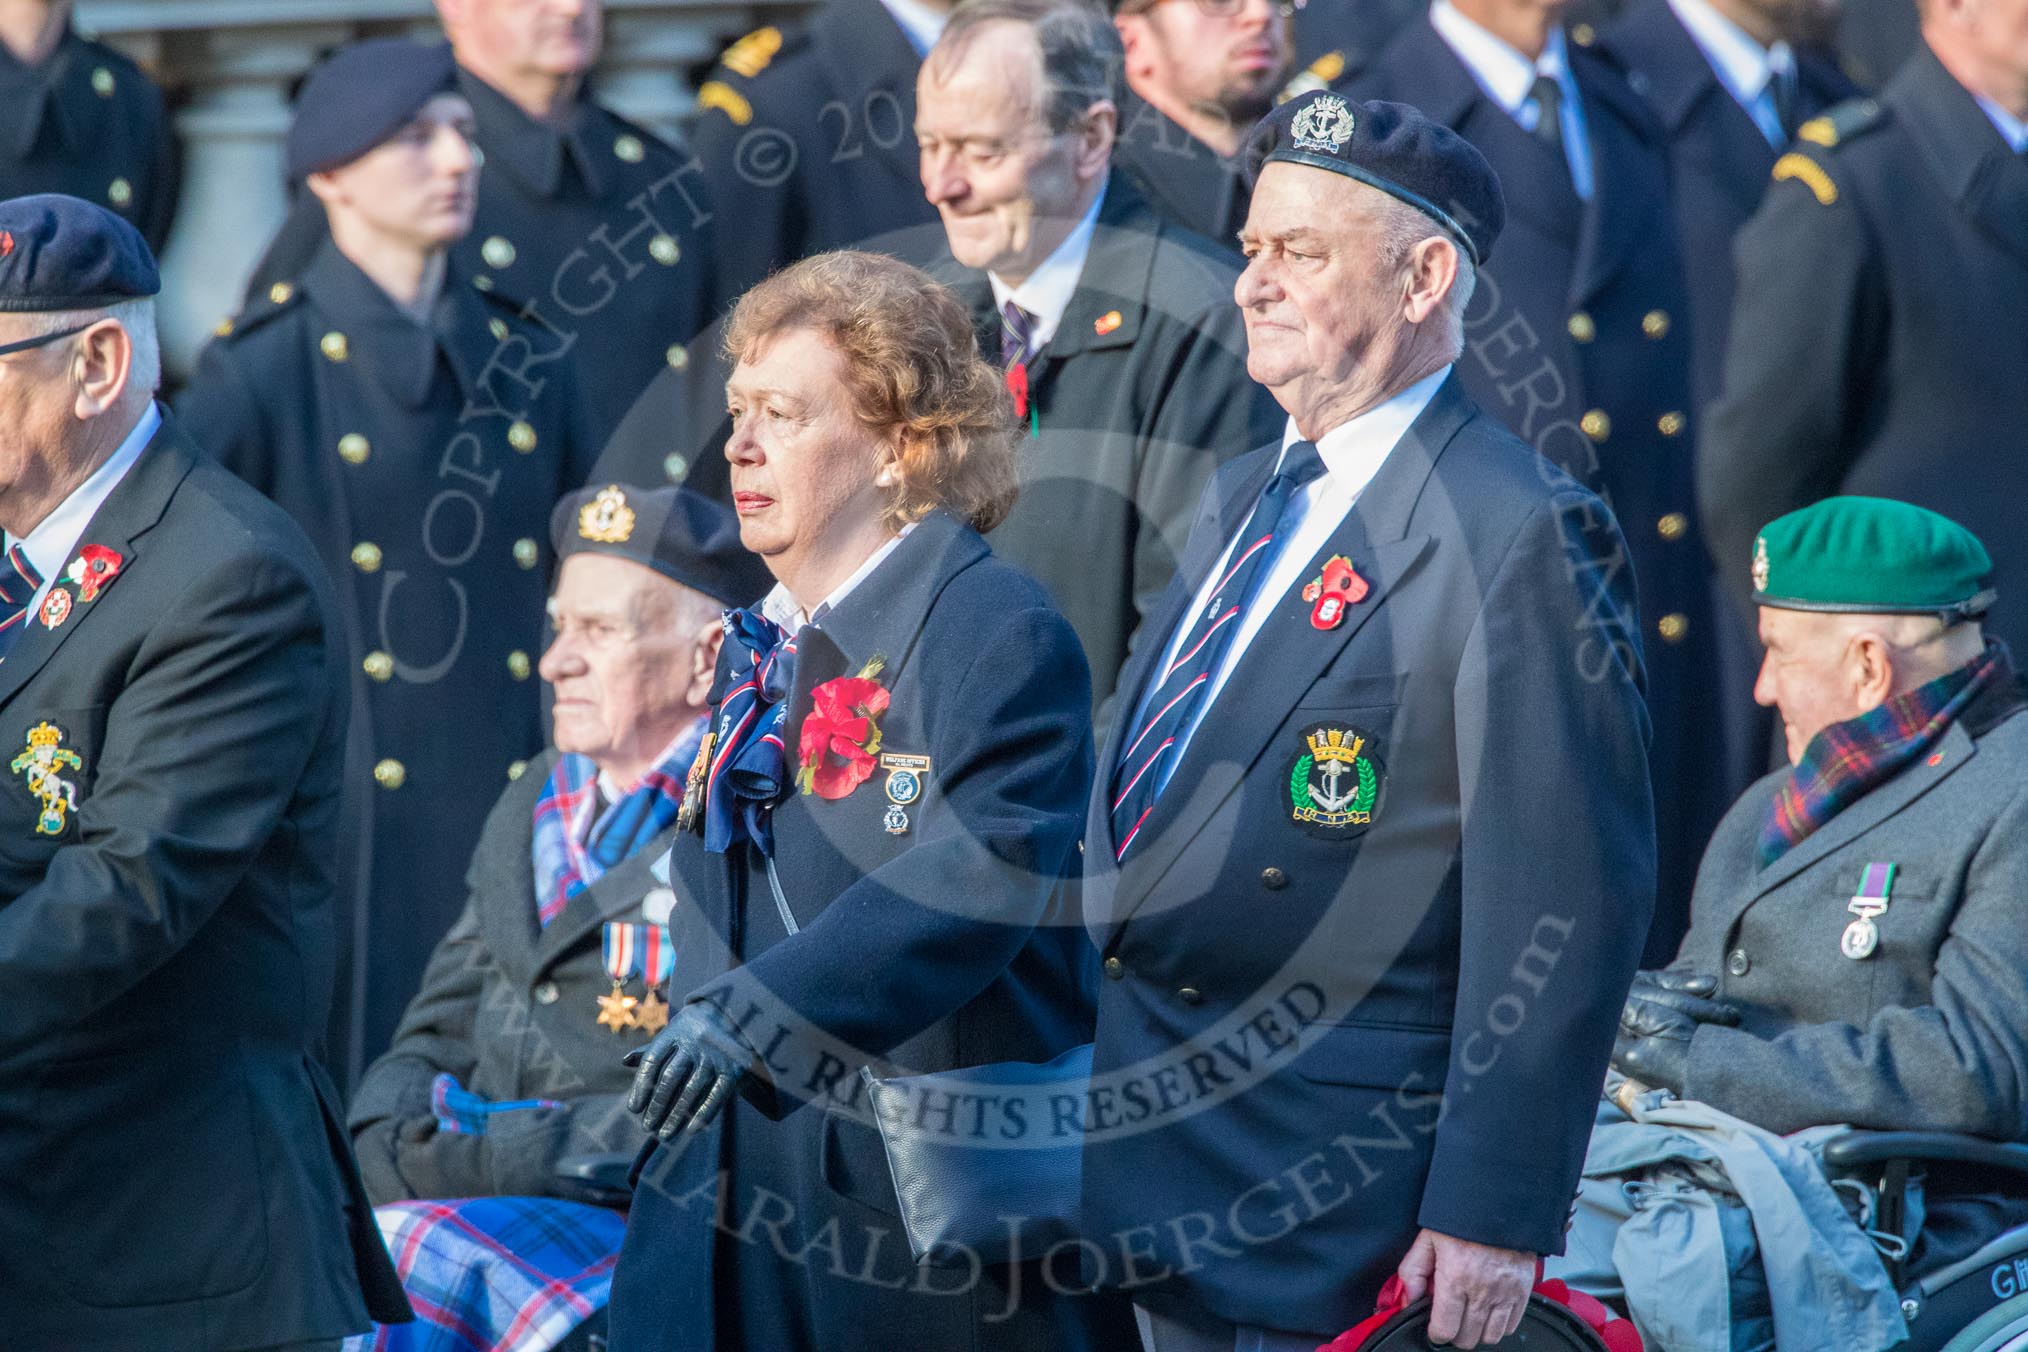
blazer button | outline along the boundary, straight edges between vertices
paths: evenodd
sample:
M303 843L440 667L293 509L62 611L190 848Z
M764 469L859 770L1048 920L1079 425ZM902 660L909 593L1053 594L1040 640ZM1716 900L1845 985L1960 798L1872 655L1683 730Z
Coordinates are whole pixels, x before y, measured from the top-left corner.
M1203 998L1202 992L1193 987L1184 987L1178 990L1178 998L1186 1004L1194 1006L1202 1004Z
M390 757L377 762L372 771L375 781L383 788L391 791L401 788L405 782L406 772L401 762Z
M552 981L543 981L533 989L533 996L536 1002L545 1006L555 1004L560 994L557 985Z
M1106 976L1111 979L1118 980L1123 977L1125 970L1123 962L1116 956L1109 956L1104 960L1103 967Z
M1287 886L1288 880L1286 873L1278 867L1269 866L1262 871L1261 880L1263 886L1269 890L1281 890Z
M1728 973L1734 977L1744 977L1750 971L1751 963L1749 956L1743 949L1735 949L1728 955L1726 966Z

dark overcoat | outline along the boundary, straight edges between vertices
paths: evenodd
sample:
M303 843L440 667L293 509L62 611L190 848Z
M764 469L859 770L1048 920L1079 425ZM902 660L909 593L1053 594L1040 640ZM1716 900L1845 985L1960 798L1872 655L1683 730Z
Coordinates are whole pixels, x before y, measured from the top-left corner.
M491 1195L581 1195L555 1178L555 1164L568 1155L628 1153L640 1146L640 1127L623 1105L633 1077L620 1058L650 1034L600 1024L598 999L613 989L601 957L604 926L610 923L644 923L643 903L661 887L650 868L667 851L673 828L591 883L545 928L537 924L532 854L533 813L557 754L551 750L503 791L472 854L466 908L436 950L388 1052L370 1067L351 1103L349 1123L366 1187L375 1201ZM492 1103L547 1098L564 1106L495 1116L481 1135L437 1131L431 1098L432 1083L443 1072ZM646 988L638 975L625 982L625 993L640 997Z
M1245 221L1251 190L1237 161L1221 155L1149 103L1128 92L1121 93L1118 134L1113 157L1114 167L1123 171L1158 214L1238 255L1237 235Z
M1738 294L1722 397L1709 418L1700 467L1699 496L1724 579L1744 595L1755 536L1773 518L1831 493L1861 494L1910 501L1943 513L1977 533L1992 554L2002 601L1991 626L2019 652L2028 646L2028 549L2014 505L2028 488L2022 432L2028 424L2028 330L2018 320L2028 309L2028 161L2013 153L1976 102L1924 46L1877 98L1843 105L1829 114L1828 146L1800 139L1775 170L1776 180L1737 242Z
M1650 919L1655 858L1638 640L1627 576L1600 567L1618 532L1605 506L1472 405L1453 376L1405 433L1308 572L1343 554L1369 587L1338 628L1318 629L1296 588L1275 607L1199 725L1121 867L1107 796L1096 798L1085 830L1085 920L1104 959L1086 1134L1083 1220L1095 1277L1130 1288L1137 1303L1203 1308L1230 1322L1331 1338L1363 1317L1422 1226L1480 1244L1558 1253L1617 1019ZM1120 688L1135 693L1273 472L1277 445L1219 471L1169 601L1150 622ZM1329 753L1352 804L1326 822L1309 787ZM1122 720L1099 763L1118 763Z
M944 242L937 212L922 192L914 130L916 77L922 58L880 0L833 0L793 31L767 25L734 43L698 90L698 115L690 134L717 218L717 308L721 311L772 271L815 253L862 246L922 264L935 256Z
M941 512L931 514L816 628L802 629L784 732L793 756L818 683L856 673L877 656L893 702L880 720L883 754L923 758L919 789L901 809L886 791L886 768L842 799L792 793L773 813L775 878L749 845L710 855L694 836L679 839L671 870L694 924L677 938L673 989L720 1001L769 1059L768 1092L734 1102L717 1125L678 1148L658 1147L643 1166L611 1304L614 1352L765 1348L786 1352L892 1348L1069 1349L1131 1346L1131 1325L1105 1328L1095 1302L1062 1297L1077 1272L1050 1289L1034 1262L970 1272L917 1269L911 1261L883 1148L864 1106L859 1064L925 1072L1008 1060L1043 1062L1089 1039L1093 956L1062 889L1074 863L1091 771L1088 678L1073 634L1037 583L994 559L979 535ZM791 936L777 905L790 909L800 931Z
M1247 377L1244 327L1232 293L1240 267L1229 255L1154 213L1125 178L1109 183L1079 284L1053 337L1027 367L1035 422L1018 447L1021 494L1011 515L989 536L996 555L1041 580L1076 632L1091 668L1095 699L1104 711L1134 630L1168 587L1206 481L1216 467L1275 435L1285 418L1270 394ZM942 269L973 311L983 352L997 352L1001 323L990 283L983 272L958 272L947 257Z
M1564 159L1526 131L1482 90L1469 70L1426 19L1407 28L1352 86L1358 96L1410 103L1467 138L1483 153L1502 181L1507 218L1466 314L1466 349L1458 368L1471 398L1604 499L1624 529L1626 552L1600 566L1634 572L1654 729L1651 762L1659 828L1660 886L1650 959L1665 962L1684 926L1698 858L1729 797L1720 727L1719 652L1710 566L1694 511L1691 322L1671 207L1668 145L1653 116L1606 59L1574 42L1567 51L1583 100L1596 186L1589 203L1577 197Z
M354 701L345 780L348 890L343 895L340 993L333 1030L333 1068L348 1088L387 1044L432 951L461 911L470 849L510 772L542 749L540 693L533 669L542 647L552 504L588 473L565 363L515 364L514 315L451 273L431 329L413 323L327 241L300 274L263 295L208 347L178 403L192 437L301 522L339 588Z
M0 44L0 200L39 193L63 193L102 205L129 220L159 255L172 226L178 182L178 148L160 90L132 60L108 45L83 38L68 27L50 57L34 66L26 65Z
M80 542L116 551L120 568L89 601L76 583L55 583L73 602L52 629L33 617L0 669L0 722L14 767L0 793L0 1288L0 1337L10 1347L103 1352L193 1352L337 1337L409 1315L345 1142L337 1092L316 1056L332 994L334 876L345 715L344 654L328 584L307 539L283 514L202 455L170 425L160 431L93 517ZM48 749L56 785L38 794L28 784L36 747Z

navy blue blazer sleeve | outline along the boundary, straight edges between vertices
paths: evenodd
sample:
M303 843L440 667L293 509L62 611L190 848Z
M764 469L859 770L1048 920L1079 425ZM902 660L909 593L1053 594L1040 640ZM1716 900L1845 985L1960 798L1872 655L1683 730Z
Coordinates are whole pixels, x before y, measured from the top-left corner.
M942 798L941 808L922 813L915 844L838 892L810 924L711 985L770 1007L783 1006L846 1046L879 1055L946 1018L983 991L1026 944L1073 865L1092 776L1089 671L1070 625L1053 609L1038 607L929 627L916 660L948 665L950 676L926 670L923 686L934 693L926 721Z
M1617 533L1596 497L1573 486L1546 501L1526 520L1492 578L1463 655L1454 696L1462 825L1462 925L1455 1021L1445 1100L1418 1223L1446 1235L1541 1254L1560 1252L1617 1020L1652 917L1656 864L1655 828L1646 752L1648 734L1631 579Z
M0 910L0 970L8 973L6 997L0 1001L0 1060L84 1019L119 997L184 947L220 907L273 839L332 716L335 673L324 617L309 577L286 559L223 548L218 566L191 578L180 605L154 628L109 710L94 790L78 807L78 840L55 852L41 881Z

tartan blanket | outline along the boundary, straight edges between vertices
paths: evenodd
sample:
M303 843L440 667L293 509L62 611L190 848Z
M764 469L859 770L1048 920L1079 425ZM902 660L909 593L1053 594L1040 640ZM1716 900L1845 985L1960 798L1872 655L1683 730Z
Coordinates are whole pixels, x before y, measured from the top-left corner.
M403 1202L375 1207L376 1218L417 1319L411 1324L383 1326L345 1341L343 1352L547 1352L608 1301L625 1225L625 1215L613 1210L552 1198L492 1197L462 1200Z

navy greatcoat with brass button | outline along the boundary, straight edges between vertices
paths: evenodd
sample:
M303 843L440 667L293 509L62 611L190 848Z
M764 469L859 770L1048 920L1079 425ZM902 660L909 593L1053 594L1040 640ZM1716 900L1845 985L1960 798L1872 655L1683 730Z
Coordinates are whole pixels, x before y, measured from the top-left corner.
M43 193L64 193L105 206L137 226L153 251L160 253L172 224L177 186L177 147L160 91L130 59L109 46L83 38L68 28L48 58L29 67L0 44L0 199Z
M276 283L207 348L178 405L192 438L290 511L310 535L345 600L354 707L344 795L353 892L343 908L342 980L330 1055L343 1083L355 1084L364 1064L385 1048L434 948L463 905L465 868L486 816L514 767L543 748L537 662L544 639L543 608L552 562L547 521L554 502L588 474L566 360L536 363L514 342L516 316L451 271L430 328L417 325L327 240L294 280Z
M802 629L783 730L792 759L817 686L880 657L892 704L879 720L882 753L919 758L923 767L904 808L886 791L884 768L841 799L792 792L772 812L778 904L763 856L744 840L717 855L686 834L670 855L679 904L671 991L716 999L736 1019L769 1059L771 1095L735 1099L708 1130L655 1148L642 1166L610 1308L613 1352L973 1349L977 1352L1109 1352L1133 1344L1121 1307L1062 1295L1078 1283L1074 1255L1052 1291L1036 1262L951 1270L917 1269L911 1260L881 1139L867 1112L859 1065L929 1072L1005 1061L1044 1062L1089 1039L1094 956L1065 897L1091 777L1087 668L1071 630L1038 584L996 560L978 534L940 511L927 517L815 627ZM778 907L788 907L800 931L791 935Z
M1343 554L1368 587L1335 628L1317 627L1299 586L1277 602L1210 704L1120 866L1109 793L1097 794L1084 831L1085 920L1103 959L1092 1084L1082 1112L1088 1277L1129 1289L1135 1301L1328 1340L1371 1312L1379 1289L1423 1226L1466 1240L1547 1254L1559 1251L1621 1005L1649 922L1655 849L1629 576L1595 566L1619 544L1609 511L1473 406L1452 376L1396 444L1305 574ZM1136 695L1273 472L1278 445L1226 465L1212 481L1175 584L1121 678L1122 704ZM1119 721L1099 759L1110 771L1130 730Z
M1653 116L1606 58L1573 41L1567 52L1581 94L1596 184L1589 202L1578 198L1564 157L1528 132L1482 90L1471 72L1426 19L1407 28L1351 86L1358 96L1412 104L1473 142L1498 174L1506 200L1506 223L1466 313L1466 350L1457 367L1473 400L1605 499L1625 532L1625 553L1599 566L1634 571L1654 728L1651 762L1659 830L1660 882L1650 960L1665 962L1687 922L1688 902L1702 848L1727 804L1711 571L1694 512L1691 315L1675 234L1667 140Z

